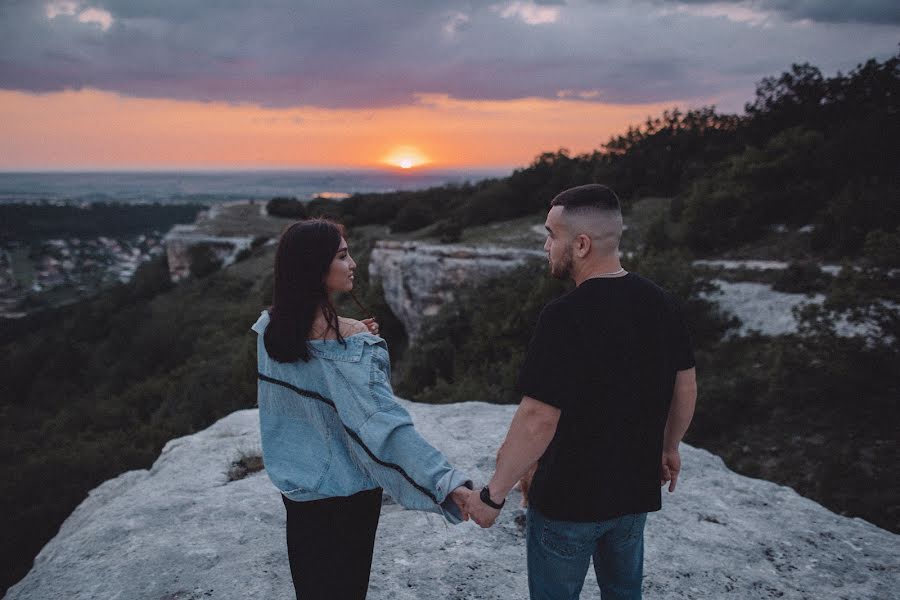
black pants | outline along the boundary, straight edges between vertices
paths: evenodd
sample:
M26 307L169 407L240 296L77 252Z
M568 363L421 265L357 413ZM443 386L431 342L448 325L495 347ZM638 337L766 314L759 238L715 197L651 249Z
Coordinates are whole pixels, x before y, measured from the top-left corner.
M305 502L294 502L282 496L287 511L287 542L290 567L297 600L362 600L366 597L372 560L375 536L380 516L382 489L361 491L349 497L337 497Z

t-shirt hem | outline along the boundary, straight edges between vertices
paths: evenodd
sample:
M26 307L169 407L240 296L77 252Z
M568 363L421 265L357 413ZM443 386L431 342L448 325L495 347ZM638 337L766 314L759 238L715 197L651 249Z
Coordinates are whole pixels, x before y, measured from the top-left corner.
M641 505L633 505L628 508L612 509L603 511L591 512L587 511L583 512L561 509L558 507L547 507L542 505L542 503L529 500L529 504L534 506L543 516L554 520L572 522L596 522L605 521L632 514L636 514L656 512L660 511L662 507L661 502Z

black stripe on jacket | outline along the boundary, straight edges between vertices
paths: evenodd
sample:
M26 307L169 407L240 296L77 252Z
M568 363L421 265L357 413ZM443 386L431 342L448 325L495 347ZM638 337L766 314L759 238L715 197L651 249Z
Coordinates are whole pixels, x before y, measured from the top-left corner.
M347 433L366 453L375 462L383 466L394 470L401 474L413 487L431 499L435 504L440 505L436 497L426 488L418 484L409 476L401 466L381 460L370 450L356 432L349 428L342 421L342 426ZM303 389L281 380L270 377L261 373L258 373L259 380L278 385L292 391L301 396L316 400L328 405L337 412L335 404L333 401L313 391Z

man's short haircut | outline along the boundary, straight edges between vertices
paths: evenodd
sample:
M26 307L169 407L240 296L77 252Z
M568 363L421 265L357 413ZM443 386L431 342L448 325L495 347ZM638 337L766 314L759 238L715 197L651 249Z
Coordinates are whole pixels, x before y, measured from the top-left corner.
M573 235L586 234L590 236L598 253L605 256L616 255L623 231L623 221L620 202L617 196L609 187L599 184L589 184L568 189L557 195L551 202L551 207L562 206L564 218L568 223L567 227Z
M567 211L580 212L584 209L593 209L621 213L621 206L618 198L611 188L600 184L588 184L565 190L552 199L551 206L562 206Z

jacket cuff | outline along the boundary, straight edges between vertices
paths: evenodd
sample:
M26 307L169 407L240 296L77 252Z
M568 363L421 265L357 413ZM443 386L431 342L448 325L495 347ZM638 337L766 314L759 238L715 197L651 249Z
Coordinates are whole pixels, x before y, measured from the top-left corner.
M452 524L457 524L462 522L462 515L457 505L450 497L450 493L460 486L464 486L469 489L473 489L473 482L457 469L450 469L437 483L438 498L442 498L440 506L446 520Z

